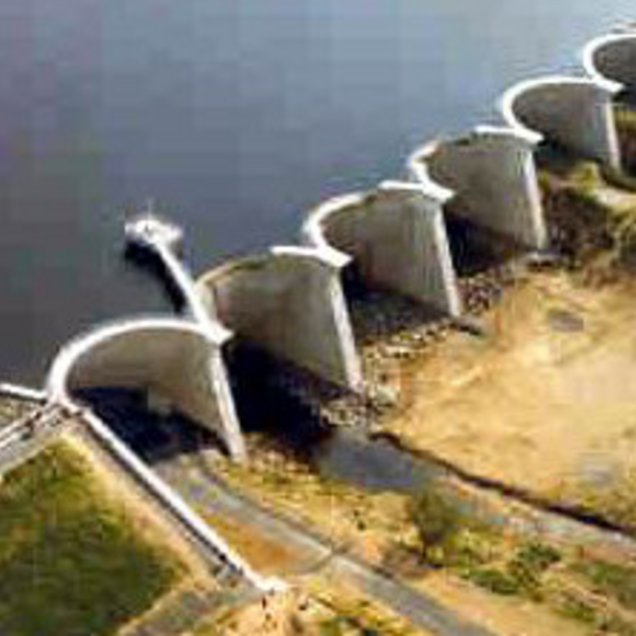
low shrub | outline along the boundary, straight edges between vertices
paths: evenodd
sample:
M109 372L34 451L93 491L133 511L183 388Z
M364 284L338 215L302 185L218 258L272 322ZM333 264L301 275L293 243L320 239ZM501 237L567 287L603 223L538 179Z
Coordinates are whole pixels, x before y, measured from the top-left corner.
M616 600L625 607L632 610L636 610L636 572L635 568L599 560L580 562L575 569L589 580L597 592Z
M417 529L422 548L426 557L433 557L433 561L437 562L443 558L441 551L448 550L452 545L453 540L465 523L464 517L454 504L435 490L428 489L423 491L413 500L411 510L412 519Z

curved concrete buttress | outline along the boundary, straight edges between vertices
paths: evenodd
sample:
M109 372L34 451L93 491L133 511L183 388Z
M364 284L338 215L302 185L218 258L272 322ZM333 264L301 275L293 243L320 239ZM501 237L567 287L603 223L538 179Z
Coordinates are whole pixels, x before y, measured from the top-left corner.
M302 247L273 247L267 254L233 261L204 274L196 283L211 315L229 327L232 331L268 351L331 382L357 391L362 387L361 367L355 346L351 324L340 280L340 271L350 261L346 256L332 250Z
M446 313L457 317L462 311L442 213L442 204L452 196L451 192L434 184L424 186L413 183L385 182L372 192L345 195L329 200L311 211L302 229L305 241L322 248L347 254L353 258L361 276L368 285L386 289L436 307Z
M534 136L539 140L544 139L556 143L578 155L605 163L616 168L620 168L620 156L612 104L612 99L621 87L614 82L592 78L579 78L563 76L546 76L517 83L505 92L500 103L502 115L509 126Z
M159 217L151 209L145 211L128 221L125 226L125 232L127 240L130 244L143 248L155 254L163 266L172 283L182 296L187 313L193 320L214 330L217 325L210 321L210 317L197 292L194 278L186 265L177 254L183 239L183 232L179 226L163 217Z
M586 72L591 77L602 82L613 82L629 92L636 92L636 31L631 33L607 34L594 39L587 43L582 51L582 62Z
M67 404L73 402L72 393L79 389L102 387L133 388L156 392L167 399L183 413L219 435L233 458L241 460L245 458L244 441L239 427L223 361L221 348L231 334L219 326L214 331L190 321L179 319L156 317L124 320L98 327L88 333L73 340L62 348L54 359L47 378L47 388L51 399Z
M480 126L467 136L453 140L432 142L415 151L411 156L408 163L412 175L422 183L433 182L453 190L456 196L446 204L447 211L471 220L477 224L510 237L519 244L535 249L544 249L548 244L533 153L538 137L521 130L488 126Z

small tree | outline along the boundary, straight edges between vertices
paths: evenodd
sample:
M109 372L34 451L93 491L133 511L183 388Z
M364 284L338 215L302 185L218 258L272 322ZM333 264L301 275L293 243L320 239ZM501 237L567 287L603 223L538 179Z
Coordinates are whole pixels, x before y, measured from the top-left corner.
M445 552L452 548L452 543L462 526L462 516L455 506L439 493L433 490L424 490L412 500L412 518L417 528L424 555L430 562L438 564L444 557Z

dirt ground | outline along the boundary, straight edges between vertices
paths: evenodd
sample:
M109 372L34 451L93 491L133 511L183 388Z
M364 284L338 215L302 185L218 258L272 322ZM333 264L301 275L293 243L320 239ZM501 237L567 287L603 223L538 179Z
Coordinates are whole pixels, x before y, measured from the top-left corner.
M421 582L415 584L440 601L461 609L462 616L492 631L500 636L543 636L559 634L561 636L583 636L593 631L580 623L574 622L530 601L522 601L518 599L493 595L466 582L448 577L441 573L434 573Z
M628 485L636 476L636 313L633 282L620 282L597 288L583 285L571 274L561 271L528 274L504 295L503 299L484 318L487 334L482 338L456 332L417 359L404 362L400 372L401 405L382 422L382 429L397 436L409 448L434 454L473 474L500 481L542 496L592 506L618 523L636 525L636 503Z
M295 581L288 591L271 596L234 610L222 610L203 622L190 636L243 636L250 633L265 636L366 636L374 634L385 636L434 636L428 632L414 628L403 619L374 603L359 592L347 586L315 578L311 580Z
M202 510L197 510L202 517L253 567L262 575L273 576L285 579L289 576L308 568L306 560L291 547L270 539L239 522L221 515Z
M581 564L589 563L599 556L567 541L555 544L543 541L538 543L499 526L489 527L471 526L468 519L461 521L465 526L453 552L440 566L430 567L423 558L417 531L409 513L409 497L392 494L371 494L348 485L322 481L310 474L307 469L273 450L259 452L252 446L250 469L222 462L215 467L233 487L269 508L310 526L351 554L355 554L389 571L401 581L438 599L441 604L453 609L464 618L505 636L551 636L555 634L586 636L594 633L595 626L608 622L603 612L608 608L617 615L630 611L614 605L608 592L598 593L589 581L581 581L576 573ZM206 516L211 523L261 571L295 581L304 591L307 578L317 577L327 581L327 591L333 583L326 562L298 568L300 561L281 545L261 540L223 520ZM544 573L537 573L536 588L526 589L524 584L514 591L497 591L497 581L512 575L519 582L517 566L523 561L523 568L532 568L527 560L520 557L529 545L540 545L556 552L559 562ZM563 597L574 584L576 591L572 603L583 608L574 615L568 613ZM607 633L626 635L635 634L624 627L620 630L606 629ZM622 564L622 558L610 551L603 556ZM632 586L636 580L629 569L629 576L625 575L625 585ZM289 617L289 611L280 611L278 616ZM228 634L241 634L230 630Z

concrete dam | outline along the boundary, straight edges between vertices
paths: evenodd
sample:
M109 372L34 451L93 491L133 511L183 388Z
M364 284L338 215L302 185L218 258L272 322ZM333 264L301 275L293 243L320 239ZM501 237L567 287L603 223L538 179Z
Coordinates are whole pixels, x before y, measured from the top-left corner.
M622 166L612 105L616 94L636 91L636 32L627 31L599 37L583 47L579 76L551 75L524 80L505 91L499 103L500 120L479 126L457 138L434 140L416 149L405 162L405 177L380 183L371 191L346 194L326 201L308 212L298 232L298 245L274 246L262 253L227 262L195 278L178 254L182 237L179 228L149 211L130 220L126 227L127 240L153 253L183 300L183 315L130 316L93 328L63 346L53 361L45 384L48 401L66 406L76 406L78 390L101 387L130 388L144 391L152 403L177 410L215 433L235 460L246 460L246 452L226 358L227 344L234 339L245 341L325 381L352 392L363 392L364 379L350 315L350 300L342 275L352 267L365 286L407 297L453 319L461 318L463 311L454 250L447 229L447 218L459 218L529 252L549 250L550 244L543 212L534 155L536 148L547 142L616 170Z

